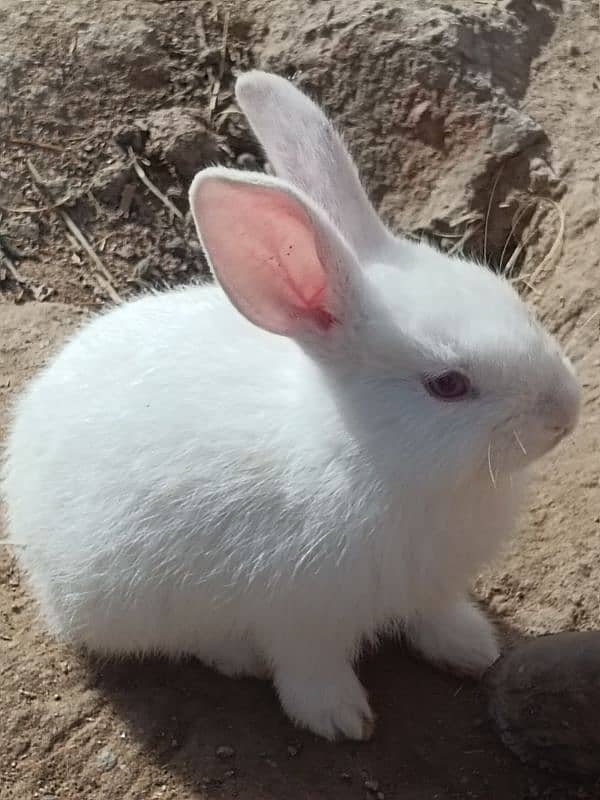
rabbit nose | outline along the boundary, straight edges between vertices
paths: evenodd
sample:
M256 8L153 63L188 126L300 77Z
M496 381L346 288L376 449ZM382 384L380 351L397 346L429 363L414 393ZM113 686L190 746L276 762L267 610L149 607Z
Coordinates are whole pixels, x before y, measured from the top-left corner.
M554 425L546 426L546 428L549 432L557 441L561 439L569 433L569 429L565 426Z
M569 375L567 380L563 382L552 391L542 395L540 404L546 420L544 428L558 440L570 434L576 426L579 417L580 405L580 390L575 378Z

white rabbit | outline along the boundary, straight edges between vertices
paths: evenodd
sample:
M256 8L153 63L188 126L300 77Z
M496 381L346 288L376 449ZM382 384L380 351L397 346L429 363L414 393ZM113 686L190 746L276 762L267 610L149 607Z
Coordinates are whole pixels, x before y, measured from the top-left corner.
M255 71L239 77L236 94L279 177L211 167L194 178L189 198L201 241L220 286L199 286L143 297L98 317L79 331L20 397L8 441L3 478L10 534L49 624L57 634L103 654L150 653L193 654L226 674L271 675L285 711L298 723L325 737L368 738L374 717L352 666L362 644L387 629L400 632L428 659L461 672L480 674L498 657L492 626L467 598L468 582L494 553L510 529L528 465L575 427L580 391L568 361L506 281L485 268L393 236L375 215L338 135L319 109L282 78Z

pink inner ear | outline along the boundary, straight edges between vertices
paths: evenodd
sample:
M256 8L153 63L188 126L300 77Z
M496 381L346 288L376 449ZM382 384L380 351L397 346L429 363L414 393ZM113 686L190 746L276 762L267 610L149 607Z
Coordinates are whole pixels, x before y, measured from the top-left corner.
M317 247L317 233L313 222L300 202L280 188L214 178L203 181L195 200L195 208L203 241L218 279L236 307L257 325L276 333L292 335L308 328L326 330L335 322L333 311L329 306L331 294L328 275Z

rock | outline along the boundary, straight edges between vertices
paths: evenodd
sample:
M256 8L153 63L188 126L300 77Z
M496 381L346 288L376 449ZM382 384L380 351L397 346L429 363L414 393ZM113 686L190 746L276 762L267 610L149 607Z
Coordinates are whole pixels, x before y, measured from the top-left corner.
M259 170L259 166L257 158L251 153L244 152L237 156L236 161L237 166L241 169L253 170L254 171Z
M91 188L95 197L102 202L114 208L119 207L124 190L127 184L133 180L133 173L131 167L117 162L106 167L98 171L92 181Z
M117 247L112 251L119 257L129 261L133 260L136 256L136 250L134 246L129 242L125 242L125 243Z
M549 4L512 0L509 11L504 1L484 12L477 3L419 3L402 0L362 0L360 16L351 3L331 3L325 15L323 2L298 4L291 0L265 4L256 28L267 31L259 55L260 67L295 76L294 81L322 104L343 132L374 204L393 230L431 236L442 246L466 234L464 255L486 260L497 266L506 253L507 238L514 236L514 219L531 184L526 163L506 163L494 194L495 201L490 215L490 192L500 161L540 141L540 154L546 146L541 126L518 109L529 85L532 62L552 34L558 15ZM465 220L490 217L490 224L471 231ZM294 17L296 34L289 38L289 19ZM436 222L446 219L449 225L439 227Z
M198 53L198 63L208 66L213 66L218 65L222 57L222 48L220 44L209 47L206 47Z
M530 188L532 192L540 194L560 185L560 179L551 166L544 160L538 157L530 159Z
M158 272L160 269L160 261L155 255L148 255L138 261L133 270L133 277L139 279L143 279L149 276L154 272Z
M175 236L164 242L164 251L181 258L187 254L187 245L184 239L179 236Z
M133 124L125 124L115 129L113 134L113 138L120 147L126 151L129 146L138 154L142 153L145 145L148 133L137 125Z
M504 654L488 673L485 683L488 694L491 717L505 745L522 760L544 769L577 774L600 774L600 726L597 721L600 704L600 632L567 632L558 634L542 636L518 645Z
M521 152L544 137L544 132L541 126L525 113L510 107L506 107L500 119L493 127L491 137L491 146L497 158L505 158Z
M137 125L143 130L147 131L148 138L145 151L151 156L173 166L182 178L189 182L202 167L217 162L220 158L219 138L210 130L201 115L186 108L175 106L150 113L145 119L138 121Z
M100 771L107 772L113 769L117 763L117 758L113 751L109 748L105 747L96 755L96 765Z
M19 757L25 753L30 749L31 744L31 740L27 738L24 738L15 740L13 747L13 753L15 757Z
M235 750L233 747L226 745L222 745L217 747L215 751L217 758L224 760L231 758L235 755Z

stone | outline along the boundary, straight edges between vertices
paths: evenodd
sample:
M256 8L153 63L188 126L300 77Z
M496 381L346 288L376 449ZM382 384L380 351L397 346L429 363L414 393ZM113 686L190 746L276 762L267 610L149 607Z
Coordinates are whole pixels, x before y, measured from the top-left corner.
M487 674L485 683L488 694L491 718L505 745L523 761L543 769L580 775L600 774L600 726L597 721L600 704L600 632L563 632L539 637L519 644L504 654Z
M235 754L235 749L228 745L222 745L217 747L215 751L217 758L224 760L232 758Z
M96 764L99 770L103 772L111 771L117 764L117 758L113 751L109 747L105 747L96 755Z
M515 155L543 138L544 132L541 126L528 115L517 109L510 107L506 107L501 117L493 127L491 135L491 145L496 157L503 158Z
M150 113L145 119L137 121L136 125L147 132L146 153L150 156L172 166L184 180L189 182L202 167L218 162L221 158L218 137L207 125L201 115L183 107L175 106L164 109L160 109Z

